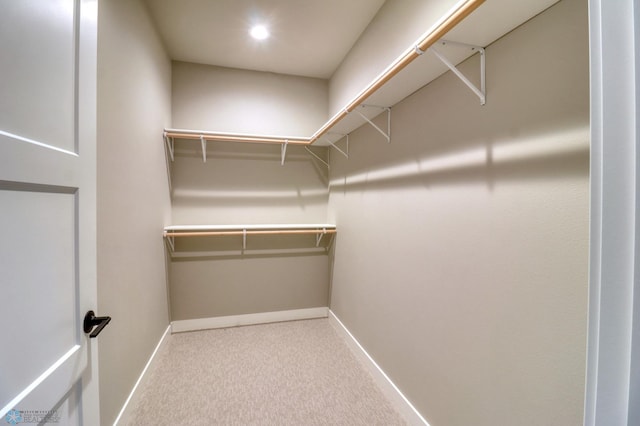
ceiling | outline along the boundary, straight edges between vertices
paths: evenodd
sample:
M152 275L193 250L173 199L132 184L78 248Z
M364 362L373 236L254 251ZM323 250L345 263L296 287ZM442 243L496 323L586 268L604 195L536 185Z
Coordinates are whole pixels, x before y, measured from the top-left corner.
M147 7L156 24L170 56L174 60L219 66L329 79L383 4L383 0L157 0L146 0ZM270 28L271 36L266 41L253 40L248 33L251 26L262 22Z
M234 68L329 79L386 1L384 0L145 0L170 56L174 60ZM559 0L491 0L486 2L449 32L445 38L454 41L471 42L479 46L487 46L552 5ZM393 106L449 69L429 53L425 59L413 61L395 78L391 79L366 100L368 104ZM335 135L347 134L363 124L359 115L349 114L330 129ZM473 49L456 47L450 44L441 48L452 63L457 64L477 52ZM250 27L257 23L264 23L270 27L271 37L264 42L255 41L248 34ZM359 111L370 119L381 113L380 108L367 108ZM471 78L476 80L480 73L479 68ZM327 145L326 141L319 141L316 145ZM419 2L430 0L405 0Z

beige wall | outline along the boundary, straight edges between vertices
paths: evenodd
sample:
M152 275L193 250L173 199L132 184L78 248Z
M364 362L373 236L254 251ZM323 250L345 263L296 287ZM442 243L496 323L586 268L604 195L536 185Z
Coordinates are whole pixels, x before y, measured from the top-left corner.
M202 159L200 141L177 141L172 170L172 217L174 225L217 224L326 223L328 195L328 168L311 156L301 147L291 146L287 148L285 165L281 165L281 149L280 145L234 144L208 141L206 164ZM244 254L240 252L242 240L211 239L203 246L194 241L178 248L181 253L195 251L198 257L174 259L170 276L171 320L179 320L328 306L328 257L326 253L305 253L296 248L315 248L315 240L296 241L297 247L291 247L288 239L253 237L249 241L270 252L257 254L251 248ZM326 119L326 81L320 80L173 62L173 126L220 131L282 133L292 135L311 135ZM313 147L314 152L327 159L327 148Z
M173 221L175 225L216 224L326 223L328 192L328 179L326 167L310 156L301 147L289 147L284 166L280 163L280 146L209 143L207 162L203 162L198 144L186 142L176 152L173 168ZM247 241L247 252L241 253L242 237L178 241L178 253L193 252L195 256L173 259L170 278L171 320L180 320L328 306L328 255L324 252L305 252L315 248L315 236L304 239L250 236ZM313 149L326 158L326 149Z
M481 108L476 97L450 72L392 108L393 140L388 146L372 128L362 127L350 136L350 159L332 156L329 215L339 228L333 272L331 308L429 422L434 425L582 425L586 344L585 340L588 278L589 110L587 4L580 0L564 0L487 48L487 105ZM477 71L477 57L460 67L471 75Z
M327 81L321 79L291 76L272 73L251 71L180 62L173 62L173 75L172 124L174 128L209 130L224 132L268 134L295 136L310 136L327 120L328 108Z
M290 255L238 255L226 256L221 259L203 259L199 258L175 259L171 269L171 306L172 320L179 320L282 311L296 309L323 307L328 305L328 256L322 253L298 255L292 250ZM270 242L264 240L264 247L269 246Z
M454 6L457 1L453 0L394 0L385 2L375 17L363 33L330 79L329 88L329 115L332 116L343 108L358 94L379 75L431 26Z
M162 227L170 222L170 205L161 132L170 122L170 63L142 4L137 0L112 0L99 2L98 77L98 297L98 313L112 316L112 321L99 337L99 360L101 424L112 424L168 324L167 292Z
M207 163L203 162L199 141L178 141L174 163L172 163L172 185L173 223L177 225L204 224L307 223L325 223L327 215L328 183L327 168L312 157L302 147L288 146L285 165L281 165L281 149L279 145L256 145L207 142ZM315 152L326 158L326 148L314 148Z

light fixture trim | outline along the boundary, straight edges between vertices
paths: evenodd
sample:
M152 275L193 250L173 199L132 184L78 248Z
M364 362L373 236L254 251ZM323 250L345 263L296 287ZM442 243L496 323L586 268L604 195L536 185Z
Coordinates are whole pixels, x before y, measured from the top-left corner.
M253 26L250 30L250 34L254 39L259 40L263 40L267 39L270 35L268 28L265 25L260 24Z

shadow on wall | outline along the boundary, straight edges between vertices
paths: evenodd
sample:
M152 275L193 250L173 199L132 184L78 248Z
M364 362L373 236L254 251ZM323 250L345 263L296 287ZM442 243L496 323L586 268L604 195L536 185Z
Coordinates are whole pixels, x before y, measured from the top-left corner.
M286 204L297 205L302 210L311 205L315 205L325 203L328 196L328 190L306 189L296 187L289 190L252 189L243 191L235 190L206 190L182 188L175 188L173 194L173 199L175 203L187 204L194 207L198 206L203 207L217 203L221 203L225 204L232 203L236 207L242 207L249 208L253 206L258 207L265 203L269 203L281 205Z
M207 148L206 162L204 163L199 141L178 141L176 145L175 160L172 164L172 195L175 223L321 223L326 221L326 207L329 195L327 167L299 146L288 146L283 164L281 164L281 147L277 145L241 144L210 142ZM327 148L313 147L314 152L322 158L327 158Z
M586 126L560 132L555 132L505 141L491 141L476 148L471 147L459 150L425 155L400 164L392 165L379 164L374 168L362 170L332 179L329 184L332 190L363 189L372 184L378 189L391 189L410 186L423 186L427 188L449 185L485 184L491 191L497 182L532 180L553 180L564 177L588 177L589 147L589 128Z
M175 245L174 261L206 260L267 258L280 257L295 257L321 255L327 255L335 238L335 234L327 234L318 239L314 234L302 234L300 235L249 235L244 239L242 235L228 236L214 236L195 238L176 238Z

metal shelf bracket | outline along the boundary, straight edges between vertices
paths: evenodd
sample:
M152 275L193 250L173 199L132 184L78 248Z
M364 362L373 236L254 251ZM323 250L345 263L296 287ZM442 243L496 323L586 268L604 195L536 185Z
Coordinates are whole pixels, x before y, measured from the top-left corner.
M170 253L174 253L175 251L175 240L173 236L166 236L166 240L169 246L170 252Z
M319 247L319 245L324 235L326 235L326 228L323 228L322 230L323 232L318 234L316 237L316 247Z
M378 108L387 111L387 132L384 131L358 110L354 108L353 112L355 112L359 115L368 123L384 136L388 143L392 142L391 141L391 108L389 107L373 105L366 104L362 104L361 107L364 108L368 107L373 108Z
M173 163L174 160L174 139L170 137L167 136L167 132L165 130L163 133L163 138L165 142L170 158Z
M286 153L288 142L288 140L284 140L286 141L281 145L281 166L283 166L285 162Z
M342 137L346 136L346 152L339 147L338 148L337 144L331 141L327 138L325 137L324 139L327 143L338 151L344 156L348 159L349 157L349 135L347 134L345 135L341 135ZM327 133L330 134L337 134L335 133Z
M305 150L312 156L322 163L323 163L329 170L330 166L328 162L324 160L312 151L309 147L305 146L304 145Z
M163 139L165 143L165 159L167 175L169 191L172 192L172 170L171 163L174 162L174 139L168 136L166 130L163 133Z
M247 230L245 229L243 229L243 241L242 250L244 251L246 250L246 246Z
M486 105L486 79L485 75L486 71L485 62L485 50L483 47L462 43L445 40L441 40L437 43L444 45L449 44L469 48L480 53L480 83L481 87L479 88L474 84L450 61L433 45L428 49L441 61L466 85L479 97L481 105ZM420 51L416 45L416 52Z
M200 138L202 148L202 152L203 162L205 162L206 164L207 154L207 142L203 135L201 135Z

